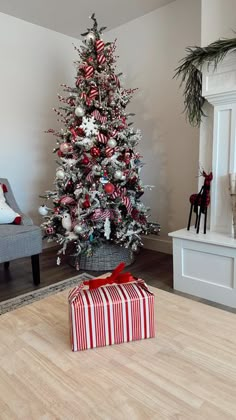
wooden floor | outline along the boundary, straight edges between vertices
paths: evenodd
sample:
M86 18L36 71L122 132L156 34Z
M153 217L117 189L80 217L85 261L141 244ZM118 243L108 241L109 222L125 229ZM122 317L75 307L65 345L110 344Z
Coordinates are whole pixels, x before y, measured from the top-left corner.
M149 250L143 249L139 253L135 262L129 267L127 267L128 270L132 270L132 274L144 278L149 284L157 286L161 288L172 288L173 281L172 266L172 257L173 256ZM31 258L24 258L10 262L10 270L4 270L3 264L0 264L0 301L8 299L33 290L39 286L32 285ZM45 250L40 258L41 278L40 288L74 276L78 273L74 268L67 263L62 264L58 267L56 264L57 252L57 248L50 248ZM104 272L88 272L96 277Z
M37 288L46 286L74 276L78 273L74 268L67 263L62 264L58 267L56 264L57 248L49 248L44 251L40 258L41 274L41 282L40 286L34 286L32 282L32 275L30 258L19 259L11 262L9 270L4 270L3 264L0 264L0 302L31 291ZM150 285L166 291L190 298L190 299L211 305L230 312L236 313L235 309L176 291L173 290L173 270L172 255L161 253L146 249L142 249L138 255L135 261L127 270L130 270L134 276L142 278ZM95 276L102 274L102 272L90 272L89 273Z
M153 288L156 298L156 338L75 353L70 350L68 320L67 291L58 294L6 314L0 317L0 420L22 419L27 420L124 420L231 420L236 419L236 330L235 315L164 291Z

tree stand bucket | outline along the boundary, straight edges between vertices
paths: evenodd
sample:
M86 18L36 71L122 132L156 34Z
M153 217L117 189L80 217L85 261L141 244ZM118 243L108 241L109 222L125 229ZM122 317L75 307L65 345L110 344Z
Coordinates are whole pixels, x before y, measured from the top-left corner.
M133 263L135 259L133 251L131 249L122 247L118 245L110 244L102 244L95 248L93 253L91 256L81 255L80 260L80 270L103 271L107 271L115 269L120 262L124 262L126 266L128 266Z

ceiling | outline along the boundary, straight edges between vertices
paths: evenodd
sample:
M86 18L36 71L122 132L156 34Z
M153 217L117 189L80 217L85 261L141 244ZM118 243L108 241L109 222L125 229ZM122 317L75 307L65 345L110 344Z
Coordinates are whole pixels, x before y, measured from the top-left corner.
M0 0L0 12L22 19L29 22L79 39L80 35L86 28L92 26L89 17L94 11L98 20L99 26L107 26L110 30L120 25L137 18L158 8L176 0L83 0Z

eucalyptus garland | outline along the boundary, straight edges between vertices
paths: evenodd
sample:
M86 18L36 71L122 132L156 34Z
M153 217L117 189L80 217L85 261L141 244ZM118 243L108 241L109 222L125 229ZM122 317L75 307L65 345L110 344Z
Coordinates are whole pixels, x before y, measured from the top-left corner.
M214 42L205 47L190 47L186 48L187 56L180 61L180 65L176 68L174 78L181 78L180 86L185 83L184 92L184 111L188 120L192 126L199 126L203 116L205 116L203 109L205 99L202 95L202 68L205 63L209 65L213 63L215 68L216 68L218 64L226 55L230 51L236 50L236 38L230 39L221 39Z

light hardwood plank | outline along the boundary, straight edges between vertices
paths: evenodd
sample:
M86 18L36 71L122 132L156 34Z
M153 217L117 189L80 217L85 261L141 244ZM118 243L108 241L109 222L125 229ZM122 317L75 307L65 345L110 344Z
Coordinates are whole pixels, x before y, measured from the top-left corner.
M0 317L0 419L38 419L42 420L61 419L139 419L228 420L236 418L236 328L235 315L164 291L153 288L156 298L156 338L103 348L74 353L70 350L67 299L68 291L63 292L4 315Z

